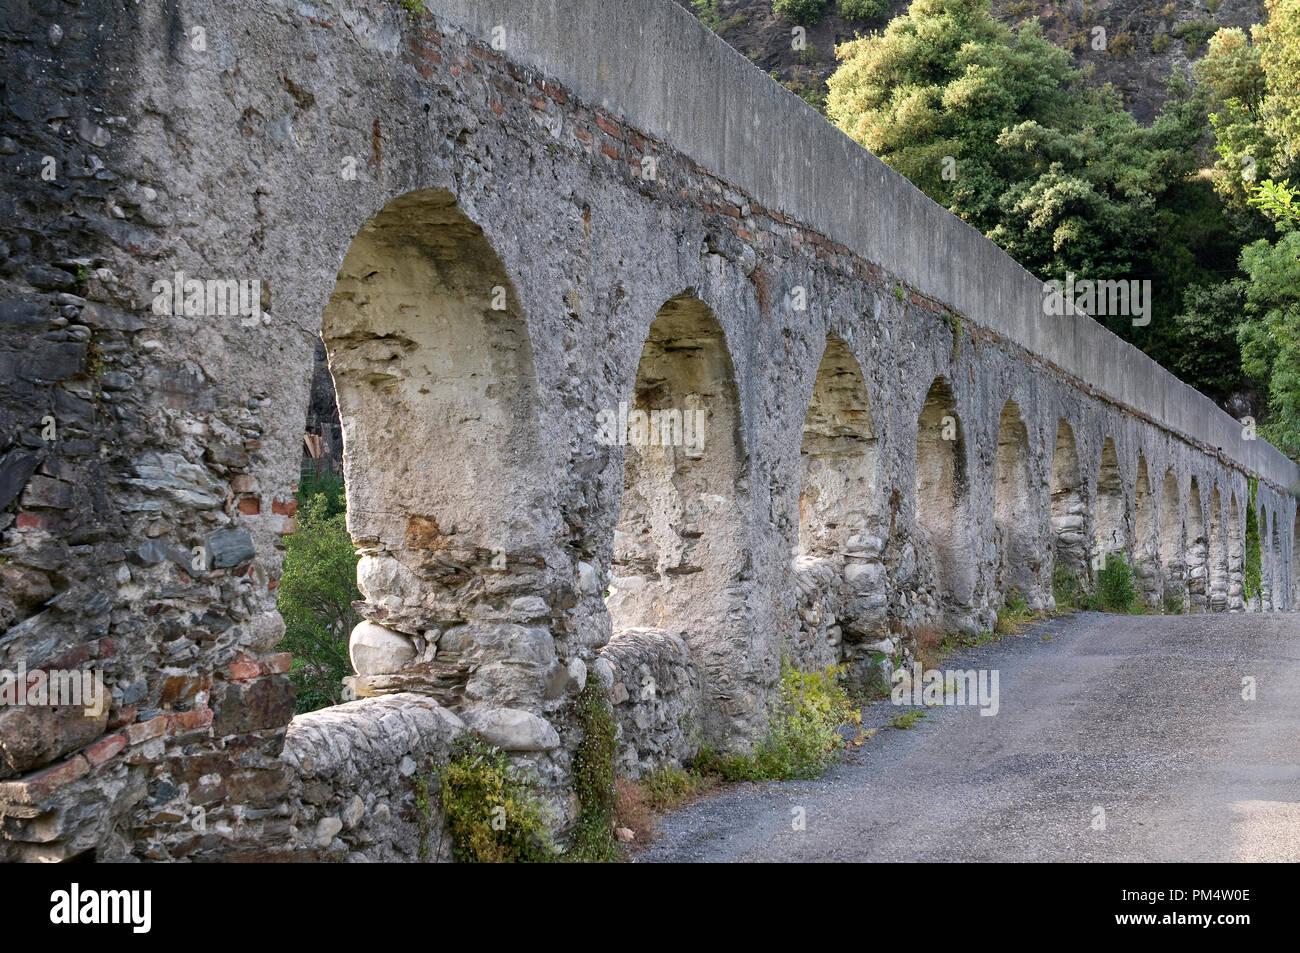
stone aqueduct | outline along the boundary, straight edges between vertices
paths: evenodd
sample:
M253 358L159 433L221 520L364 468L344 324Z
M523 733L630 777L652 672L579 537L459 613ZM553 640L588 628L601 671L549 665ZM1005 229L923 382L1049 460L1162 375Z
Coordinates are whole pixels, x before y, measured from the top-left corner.
M26 5L3 27L5 224L0 358L1 668L102 670L112 702L95 716L65 706L0 709L0 858L414 858L411 773L468 727L509 748L567 812L575 691L599 677L619 717L622 771L687 757L702 743L745 745L764 725L783 653L806 665L844 661L862 681L906 657L921 625L987 630L1011 588L1044 607L1057 566L1088 582L1096 552L1128 553L1153 604L1176 591L1192 611L1287 610L1299 604L1294 464L1086 316L1043 317L1041 283L740 58L676 5L656 0L433 0L418 19L395 4L341 0ZM358 701L295 718L275 601L283 535L289 533L316 335L325 340L345 428L349 514L367 620L353 639ZM153 288L179 271L196 280L259 280L258 316L156 313ZM1241 599L1249 478L1257 476L1265 590L1257 608ZM672 446L630 446L608 436L620 407L653 409Z

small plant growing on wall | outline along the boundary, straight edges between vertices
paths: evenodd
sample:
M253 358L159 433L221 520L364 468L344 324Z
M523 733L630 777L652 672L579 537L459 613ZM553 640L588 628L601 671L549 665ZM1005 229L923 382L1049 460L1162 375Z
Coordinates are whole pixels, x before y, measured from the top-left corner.
M453 858L459 862L545 862L557 859L557 853L551 842L544 806L527 779L522 776L501 750L470 734L457 739L447 760L435 766L431 778L425 779L421 854L428 855L427 832L432 826L431 816L433 784L437 785L439 806L451 842ZM419 808L420 786L417 782L417 804Z
M773 11L779 16L792 23L804 25L812 25L820 21L825 14L829 0L773 0Z
M617 801L614 772L617 754L616 727L605 693L597 678L588 679L576 702L575 713L582 736L573 760L573 781L580 808L569 859L592 862L605 862L621 859L621 853L614 839L613 830Z

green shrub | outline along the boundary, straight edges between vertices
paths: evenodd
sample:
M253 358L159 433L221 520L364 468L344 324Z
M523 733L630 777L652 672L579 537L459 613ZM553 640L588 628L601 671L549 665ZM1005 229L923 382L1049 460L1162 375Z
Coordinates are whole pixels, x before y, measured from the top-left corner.
M1125 59L1132 55L1135 43L1132 33L1120 32L1111 39L1107 47L1107 55L1115 59Z
M614 772L617 754L616 727L605 692L596 677L590 677L576 703L576 719L581 731L581 738L573 760L573 781L580 808L572 845L566 859L593 862L617 861L622 856L612 832L617 803Z
M872 20L882 15L888 8L888 0L838 0L838 12L843 19L864 21Z
M1152 52L1156 54L1163 53L1169 46L1171 42L1168 33L1163 33L1156 36L1152 42Z
M752 754L720 754L706 747L695 760L695 769L703 773L715 773L727 780L775 780L817 777L829 767L835 752L845 744L837 729L846 724L855 724L861 730L861 718L839 681L842 666L831 666L824 670L804 672L782 663L780 698L771 716L767 733L755 746Z
M1066 610L1075 608L1079 606L1083 593L1079 578L1068 566L1056 565L1053 570L1052 583L1053 595L1058 609Z
M773 5L774 12L788 21L795 24L810 25L817 23L824 15L830 0L774 0Z
M1181 614L1184 610L1184 595L1181 589L1169 588L1165 588L1162 597L1162 604L1164 613L1170 615Z
M1018 631L1028 622L1033 620L1038 614L1029 608L1026 598L1018 589L1012 588L1005 594L1003 606L998 611L994 629L995 633L1000 635L1011 634Z
M672 809L693 795L705 785L701 777L697 774L690 773L675 765L666 764L652 770L641 779L648 803L655 811L664 811Z
M431 776L417 779L417 810L421 805L422 790L425 818L431 804L429 793L436 787L443 820L451 840L453 858L459 862L545 862L557 859L557 853L550 840L544 806L527 780L521 776L502 751L471 735L463 735L454 742L452 752L446 761L433 766ZM426 822L421 829L426 833L421 846L422 859L429 854Z
M1189 51L1205 44L1218 28L1213 21L1192 20L1176 24L1171 31L1174 36L1183 40Z
M342 478L335 474L327 472L316 475L305 475L301 477L296 493L296 499L301 504L318 496L326 497L326 515L332 516L346 512L346 501L345 484Z
M307 497L300 486L296 532L285 537L285 555L277 592L277 607L285 622L285 633L277 648L292 654L290 678L297 694L296 710L299 714L340 703L343 699L343 678L352 674L348 651L348 638L353 627L361 620L351 606L362 597L356 585L357 554L346 528L342 500L342 483L338 481L337 497L331 490Z
M721 24L721 18L718 8L718 0L692 0L691 7L699 20L712 31L717 32Z
M1095 607L1097 611L1127 613L1135 609L1137 602L1134 573L1125 558L1119 554L1109 553L1106 558L1104 566L1099 573L1097 591L1090 607Z

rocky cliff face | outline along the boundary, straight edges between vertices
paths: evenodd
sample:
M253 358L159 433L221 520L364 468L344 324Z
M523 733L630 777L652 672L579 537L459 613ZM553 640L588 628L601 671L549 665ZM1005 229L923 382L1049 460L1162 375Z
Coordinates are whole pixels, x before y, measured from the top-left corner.
M1037 15L1050 39L1073 52L1077 66L1089 72L1093 82L1115 84L1139 122L1151 122L1163 101L1166 81L1172 69L1188 75L1193 62L1205 53L1205 41L1219 26L1249 27L1265 18L1263 0L1176 0L1072 0L1058 3L1047 0L993 0L993 13L1012 26ZM838 15L839 0L828 0L826 17L807 27L807 49L798 52L791 47L791 23L773 12L772 0L714 0L710 5L691 0L677 0L718 32L729 44L816 106L825 92L825 80L835 71L835 46L858 35L882 30L891 18L905 14L911 0L894 0L880 17L864 21L848 20ZM1102 34L1094 32L1098 27L1105 31L1104 48L1098 48Z

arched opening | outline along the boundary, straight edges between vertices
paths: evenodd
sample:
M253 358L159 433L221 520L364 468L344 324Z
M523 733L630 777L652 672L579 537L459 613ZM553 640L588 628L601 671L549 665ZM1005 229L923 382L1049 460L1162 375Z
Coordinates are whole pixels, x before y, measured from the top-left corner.
M1160 594L1159 583L1159 545L1156 522L1155 505L1152 495L1146 459L1139 455L1134 497L1135 501L1135 536L1133 550L1133 560L1140 592L1144 602L1153 605L1158 603Z
M1058 576L1065 576L1072 589L1080 589L1086 586L1088 578L1088 545L1087 508L1083 495L1083 484L1073 429L1063 418L1058 423L1052 466L1051 489L1051 506L1053 575L1054 587Z
M870 654L854 651L864 642L876 643L888 635L882 613L866 610L882 601L870 599L885 585L882 552L867 527L876 478L877 446L865 384L858 362L841 338L830 336L817 372L805 419L801 447L801 480L799 498L799 541L793 568L797 577L799 632L794 650L800 668L822 668L843 660L850 665L850 680L857 685L870 679Z
M536 381L524 312L505 269L481 228L465 215L448 192L428 190L409 193L388 204L362 227L345 256L323 318L322 335L336 389L343 437L348 529L358 551L357 582L364 599L349 645L359 695L416 689L455 709L486 704L539 707L555 660L552 638L536 621L548 612L518 598L542 590L544 521L537 485ZM517 618L511 603L531 606Z
M1229 576L1228 564L1227 536L1224 530L1221 492L1216 485L1212 495L1210 511L1208 546L1208 603L1210 611L1217 612L1225 611L1228 607Z
M963 621L970 604L974 578L974 563L966 522L969 486L964 438L954 396L946 379L941 376L935 379L928 391L918 420L915 503L921 545L932 561L937 615L940 621Z
M1185 582L1186 570L1183 526L1179 506L1179 485L1173 470L1169 468L1164 476L1161 493L1159 554L1162 571L1162 599L1167 606L1185 607Z
M1197 477L1191 477L1186 520L1186 573L1189 598L1189 610L1193 612L1205 611L1208 605L1209 575L1209 545L1206 535L1202 504Z
M1244 591L1244 576L1245 532L1242 515L1235 492L1229 498L1227 537L1228 569L1228 603L1229 611L1241 611L1245 608Z
M690 292L666 301L653 320L639 361L632 400L617 413L617 442L625 446L623 491L614 536L612 576L606 600L616 637L632 628L652 628L682 635L702 676L707 699L702 726L705 741L725 746L745 723L729 719L741 716L736 659L745 657L750 634L738 620L747 614L737 580L747 568L743 507L744 460L735 374L721 326L707 306Z
M834 337L828 339L805 418L801 451L802 480L799 498L799 554L824 555L843 553L847 539L865 530L876 473L876 443L864 380L858 364L843 341Z
M1029 485L1029 451L1028 434L1018 405L1012 400L1007 400L1000 414L996 463L994 519L997 537L997 592L1004 598L1015 590L1026 598L1034 599L1040 587L1041 562L1034 544L1035 513Z
M1272 581L1271 577L1272 563L1271 528L1271 514L1267 507L1260 505L1258 520L1258 534L1260 569L1260 580L1258 608L1262 612L1270 612L1272 607Z
M1300 507L1298 507L1296 516L1293 520L1291 575L1291 601L1290 608L1294 611L1300 609Z
M1270 543L1268 550L1266 573L1269 589L1269 611L1280 611L1284 608L1282 550L1279 528L1280 518L1275 508L1270 523Z
M1093 564L1098 571L1104 565L1106 556L1111 553L1124 554L1129 548L1129 541L1126 499L1115 446L1112 438L1107 437L1102 449L1094 509L1094 541Z

